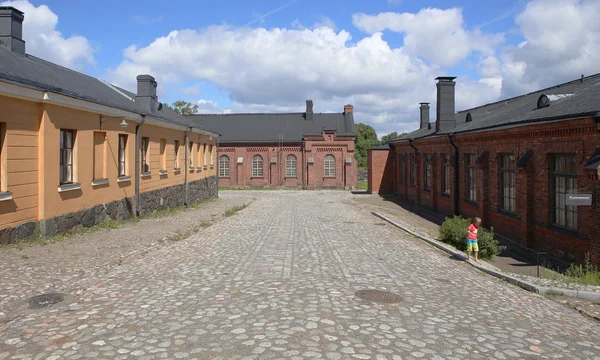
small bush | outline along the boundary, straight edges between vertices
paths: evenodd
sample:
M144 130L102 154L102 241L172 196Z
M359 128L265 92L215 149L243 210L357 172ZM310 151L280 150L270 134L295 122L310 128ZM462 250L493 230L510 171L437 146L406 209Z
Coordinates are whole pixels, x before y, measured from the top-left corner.
M569 278L568 281L572 282L589 285L600 285L600 269L592 264L589 253L586 253L585 259L585 263L582 265L577 265L571 264L570 267L566 270L565 275Z
M466 251L467 245L466 240L468 232L468 227L471 223L471 219L466 219L459 216L455 216L451 218L446 218L440 229L440 240L445 243L449 244L462 251ZM493 226L490 230L480 227L478 233L479 257L483 259L492 259L500 253L505 247L499 245L498 241L494 238Z

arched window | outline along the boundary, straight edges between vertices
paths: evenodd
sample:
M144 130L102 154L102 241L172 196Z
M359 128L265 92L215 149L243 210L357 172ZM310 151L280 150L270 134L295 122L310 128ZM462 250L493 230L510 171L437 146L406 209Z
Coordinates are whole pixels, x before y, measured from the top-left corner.
M335 177L335 157L332 155L328 155L325 157L324 164L324 177Z
M297 161L296 156L292 155L288 155L286 158L286 177L297 177Z
M224 155L220 157L219 162L219 177L229 177L230 175L230 161L228 157Z
M255 155L252 160L252 177L263 177L263 158L259 155Z

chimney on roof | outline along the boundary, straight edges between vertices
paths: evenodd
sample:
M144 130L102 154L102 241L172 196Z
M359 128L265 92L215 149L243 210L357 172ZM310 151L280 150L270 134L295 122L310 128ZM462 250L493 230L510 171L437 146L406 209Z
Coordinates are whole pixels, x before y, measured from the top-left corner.
M313 101L311 100L306 100L306 120L308 121L312 121L314 120L313 105Z
M136 101L148 111L150 112L154 112L156 107L157 101L157 97L156 93L157 83L155 80L155 78L150 75L137 75L137 90Z
M344 106L344 113L352 113L353 111L353 105L352 105L349 104Z
M452 130L455 126L455 86L456 84L454 80L457 77L437 77L438 83L436 84L437 90L436 126L436 131L440 131L444 132Z
M19 11L19 10L9 6L0 6L0 44L8 48L12 51L24 55L25 53L25 42L22 38L22 24L24 17L23 12Z
M420 129L429 129L430 127L430 108L429 103L420 103Z

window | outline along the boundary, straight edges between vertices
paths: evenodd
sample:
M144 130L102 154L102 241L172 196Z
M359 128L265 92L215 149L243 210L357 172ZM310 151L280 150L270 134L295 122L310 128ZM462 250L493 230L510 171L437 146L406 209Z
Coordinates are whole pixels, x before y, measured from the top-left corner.
M410 178L410 184L411 186L415 186L415 156L414 154L410 154L410 174L409 172Z
M166 139L160 139L160 148L161 166L161 170L165 171L167 167L166 162L167 164L166 155Z
M259 155L255 155L252 160L252 177L263 177L263 158Z
M189 156L188 160L189 164L188 165L190 169L190 170L194 168L194 161L193 142L189 142Z
M500 173L500 208L505 211L515 213L515 190L516 186L515 181L516 176L515 173L516 168L515 163L515 158L513 154L501 154Z
M404 184L405 163L404 157L402 156L400 156L398 161L399 165L399 175L398 173L399 181L398 179L399 184Z
M205 143L203 146L203 165L206 169L207 165L207 157L206 159L207 153L207 146Z
M286 158L286 177L297 177L297 161L296 156L292 155L288 155Z
M94 150L93 158L94 162L93 165L94 171L93 178L94 180L103 179L107 178L105 171L105 148L106 132L94 132L93 135L94 145L93 152Z
M430 190L431 186L431 157L425 153L424 158L424 189L426 190Z
M74 132L71 130L60 130L60 184L68 184L73 183L73 140Z
M144 137L142 138L141 151L141 169L142 173L146 173L150 172L148 157L149 138L148 137Z
M575 230L577 229L577 207L572 205L566 205L566 198L568 193L577 193L577 175L575 169L575 155L559 154L561 155L553 155L551 159L551 192L553 195L551 200L553 213L553 223L560 226Z
M175 141L174 144L174 169L179 169L179 148L180 144L179 141Z
M224 155L220 157L219 162L219 177L229 177L230 175L230 171L229 166L230 162L228 157Z
M450 193L450 168L449 157L447 154L443 154L442 157L442 194L449 195Z
M213 145L209 145L210 166L212 167L214 163L213 162Z
M198 162L197 166L198 168L202 166L200 162L200 161L202 158L202 152L201 154L202 149L202 145L199 143L197 143L197 156Z
M126 150L127 138L128 136L124 134L119 134L119 146L118 150L119 162L118 175L119 177L126 176Z
M327 155L324 160L324 177L334 177L336 176L335 171L335 159L333 155Z
M465 154L466 178L466 200L471 201L476 201L476 173L475 154Z

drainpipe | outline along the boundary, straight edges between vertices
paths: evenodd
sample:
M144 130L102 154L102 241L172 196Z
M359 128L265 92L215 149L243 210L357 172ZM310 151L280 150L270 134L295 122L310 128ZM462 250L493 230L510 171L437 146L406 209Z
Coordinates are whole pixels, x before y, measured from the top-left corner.
M142 115L142 120L136 125L135 144L135 191L136 205L135 216L139 217L141 212L140 195L140 189L139 191L140 183L140 153L139 155L140 134L139 130L144 123L146 119L144 115Z
M184 171L185 169L184 176L184 204L187 208L188 204L188 177L189 167L188 162L189 140L189 136L192 131L192 130L191 126L185 136L185 164Z
M454 167L455 168L454 175L454 214L459 216L459 208L460 190L459 179L460 181L459 156L459 151L458 147L454 142L454 134L448 135L451 144L454 148L455 152Z
M219 196L219 169L220 161L219 152L220 134L217 136L216 143L217 160L216 165L216 193L217 199ZM231 160L230 163L232 162Z
M302 184L302 188L305 189L306 189L305 176L305 171L306 167L305 160L305 142L303 139L302 144Z

